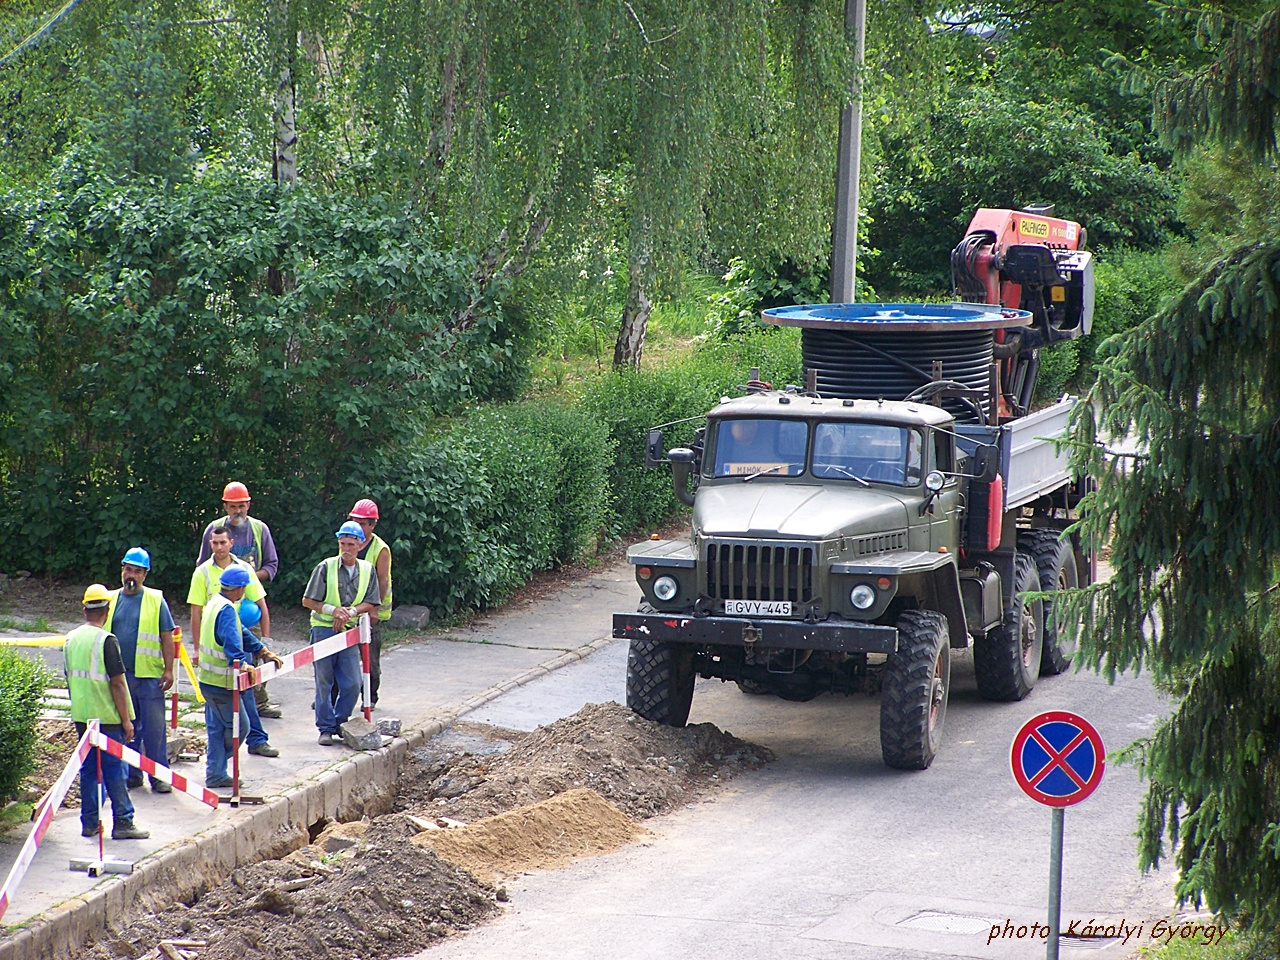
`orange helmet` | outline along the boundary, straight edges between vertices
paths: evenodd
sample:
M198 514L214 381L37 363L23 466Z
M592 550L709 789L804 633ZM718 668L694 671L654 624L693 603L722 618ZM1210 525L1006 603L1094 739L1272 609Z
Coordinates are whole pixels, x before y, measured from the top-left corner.
M234 481L227 484L224 489L222 497L223 502L245 502L250 501L251 497L247 488L242 482Z
M379 513L377 505L372 499L364 498L356 502L349 514L350 517L364 519L371 519L375 520L379 519Z

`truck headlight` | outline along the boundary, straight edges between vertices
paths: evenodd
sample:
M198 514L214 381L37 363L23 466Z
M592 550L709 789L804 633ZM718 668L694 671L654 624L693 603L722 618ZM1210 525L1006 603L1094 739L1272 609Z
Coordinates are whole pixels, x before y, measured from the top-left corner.
M876 600L876 594L872 587L866 584L859 584L851 590L850 597L850 601L855 608L861 610L866 610L873 606Z
M669 576L663 576L654 581L653 588L654 593L657 598L662 601L669 601L676 596L678 589L677 581L673 578Z

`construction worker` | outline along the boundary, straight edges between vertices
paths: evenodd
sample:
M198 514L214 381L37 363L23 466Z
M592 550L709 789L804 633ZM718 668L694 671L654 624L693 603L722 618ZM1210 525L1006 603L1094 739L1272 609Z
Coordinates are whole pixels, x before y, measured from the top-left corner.
M194 570L191 578L187 600L190 606L191 634L194 643L198 643L203 609L210 599L220 591L220 576L225 569L238 564L243 566L253 575L253 567L232 554L232 531L226 526L214 526L209 533L209 542L211 546L211 556ZM270 618L264 587L255 574L246 588L245 598L259 606L261 613L261 635L270 637Z
M380 604L376 617L371 618L371 641L369 646L370 664L370 707L377 707L380 680L380 655L383 623L390 619L392 608L392 581L391 576L392 556L388 544L374 532L379 520L379 511L376 502L368 498L358 500L349 514L349 519L360 525L366 537L366 543L357 556L373 565L378 581L380 596Z
M372 564L356 556L366 540L361 525L347 520L336 533L340 555L322 560L314 569L303 597L303 605L312 612L310 638L312 644L350 628L362 613L374 613L380 605L379 585ZM315 716L321 745L331 745L342 724L349 720L361 687L361 668L358 648L353 646L315 662ZM336 680L338 692L336 698L332 692Z
M278 572L278 557L270 528L266 523L249 515L251 500L246 484L233 480L224 487L222 502L226 516L213 521L205 528L197 563L205 563L213 554L211 535L215 527L224 527L231 533L231 554L249 564L261 584L274 580ZM269 718L280 718L283 714L278 707L270 703L266 685L261 683L254 690L260 715ZM269 618L264 618L259 636L269 636ZM193 630L193 638L199 634Z
M126 680L136 718L135 731L128 745L159 765L168 766L164 695L174 682L174 622L168 605L160 590L143 586L151 567L149 552L140 547L133 547L126 552L121 562L121 589L112 591L104 628L117 638L124 664ZM127 782L130 789L142 786L144 777L141 771L130 768ZM153 793L171 793L171 785L152 776L150 780Z
M67 636L63 651L72 715L78 735L83 736L89 720L97 720L104 735L123 744L132 738L134 714L125 677L125 668L118 641L105 627L112 596L105 586L94 583L83 594L85 624L71 631ZM147 839L150 833L134 826L134 809L128 793L125 765L111 754L92 748L81 765L80 783L82 835L88 837L98 833L100 821L99 765L113 815L112 839Z
M220 574L220 590L206 604L201 619L198 676L201 692L205 699L205 717L208 742L206 757L206 787L213 788L231 786L233 781L226 771L233 744L233 692L235 681L234 664L252 665L256 654L279 664L279 660L262 646L261 641L241 624L238 607L248 586L255 578L246 565L237 563L230 566ZM241 696L241 726L250 729L249 709L253 703L253 697ZM269 756L278 756L278 751L270 747Z

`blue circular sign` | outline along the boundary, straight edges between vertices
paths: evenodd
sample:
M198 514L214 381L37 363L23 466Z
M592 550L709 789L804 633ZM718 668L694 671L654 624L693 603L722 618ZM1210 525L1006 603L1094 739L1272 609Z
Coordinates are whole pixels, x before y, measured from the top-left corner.
M1013 775L1020 788L1036 802L1055 807L1064 807L1083 801L1098 787L1105 769L1105 752L1101 737L1092 724L1075 714L1065 711L1048 711L1027 721L1014 738L1010 758Z

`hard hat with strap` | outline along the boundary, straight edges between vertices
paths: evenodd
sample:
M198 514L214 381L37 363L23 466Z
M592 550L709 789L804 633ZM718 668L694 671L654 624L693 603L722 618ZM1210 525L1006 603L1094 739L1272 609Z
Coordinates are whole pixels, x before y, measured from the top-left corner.
M81 722L97 719L106 724L119 725L122 721L111 691L110 677L106 673L104 647L109 631L90 624L85 624L68 633L63 652L73 720ZM134 720L135 716L131 701L129 707L129 718Z
M151 568L151 561L149 553L144 548L138 547L133 547L126 552L121 562L122 565L133 565L149 571Z
M111 593L104 585L97 583L93 583L87 587L83 596L83 606L90 609L99 608L109 603L111 599Z
M379 513L377 505L372 499L366 498L361 498L354 506L348 515L353 518L364 519L379 519Z
M222 496L222 502L244 502L252 500L246 485L238 481L231 481L225 487Z

